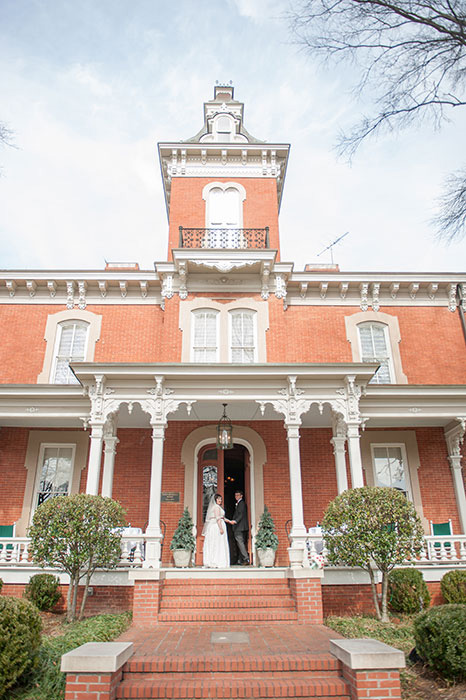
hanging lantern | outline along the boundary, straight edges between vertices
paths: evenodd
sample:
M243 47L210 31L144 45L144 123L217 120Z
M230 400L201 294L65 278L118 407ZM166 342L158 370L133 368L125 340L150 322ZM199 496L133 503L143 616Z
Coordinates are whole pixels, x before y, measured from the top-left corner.
M223 404L224 409L223 414L217 426L217 448L224 450L230 449L233 447L232 430L232 425L231 420L227 417L226 412L226 408L227 404Z

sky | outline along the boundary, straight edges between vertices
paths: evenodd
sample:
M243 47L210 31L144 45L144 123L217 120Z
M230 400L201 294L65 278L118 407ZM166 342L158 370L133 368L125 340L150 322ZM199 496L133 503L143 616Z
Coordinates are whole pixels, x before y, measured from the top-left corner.
M325 67L308 57L293 39L284 15L290 4L280 0L87 0L0 0L0 118L14 133L15 148L0 148L0 269L102 269L107 261L138 262L143 269L152 269L154 261L166 260L168 226L156 147L158 141L177 141L192 137L203 124L203 102L212 98L215 81L234 83L235 98L245 103L245 126L252 135L272 143L292 143L280 217L282 259L301 271L306 263L330 262L330 252L318 254L345 231L350 233L334 249L334 259L343 271L464 271L466 264L466 240L448 246L437 242L431 220L445 176L464 165L466 110L458 111L440 131L426 125L367 141L350 164L338 158L335 148L338 134L359 119L368 105L356 98L351 90L354 67Z

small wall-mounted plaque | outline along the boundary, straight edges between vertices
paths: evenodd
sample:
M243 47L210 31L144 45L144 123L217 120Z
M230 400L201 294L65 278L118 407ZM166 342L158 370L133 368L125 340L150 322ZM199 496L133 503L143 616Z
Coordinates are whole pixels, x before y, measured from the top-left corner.
M175 503L179 503L180 499L180 493L178 492L162 492L161 497L161 502Z

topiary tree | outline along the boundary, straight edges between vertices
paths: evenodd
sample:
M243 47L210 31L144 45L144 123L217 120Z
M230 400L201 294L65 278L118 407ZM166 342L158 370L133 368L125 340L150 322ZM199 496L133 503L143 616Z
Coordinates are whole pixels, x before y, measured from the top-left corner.
M387 606L388 574L396 566L417 554L421 550L423 542L423 528L414 506L403 493L395 489L384 487L363 487L345 491L330 503L326 511L323 522L323 532L329 563L362 568L368 572L370 578L374 604L378 619L388 621ZM382 599L379 605L374 570L380 571L382 578Z
M187 507L185 508L173 536L170 546L170 550L182 549L191 551L194 551L195 545L195 539L193 535L193 522Z
M416 645L416 651L423 661L432 669L440 673L446 679L452 681L459 681L466 680L466 605L453 604L434 607L420 614L414 619L414 634Z
M429 606L430 600L430 594L421 571L411 568L404 568L391 571L388 578L388 590L389 606L391 610L398 612L409 614L417 613Z
M447 604L466 604L466 569L460 570L452 570L444 575L441 581L441 592L444 599Z
M30 551L34 562L43 567L52 567L68 573L70 580L67 602L67 616L69 621L76 619L77 596L80 583L85 578L84 591L79 615L82 619L86 601L90 579L97 568L114 568L118 563L121 553L121 528L126 524L123 509L119 503L108 498L86 494L78 494L70 496L61 496L45 501L36 511L28 534L31 539Z
M255 540L255 545L257 549L265 549L269 548L276 551L278 547L278 538L275 532L275 527L273 519L266 505L264 511L260 518L258 526L258 531Z
M59 578L51 574L44 573L32 576L25 588L24 593L24 597L28 599L41 611L48 611L52 609L61 597L60 584Z
M6 691L14 685L19 678L34 665L35 660L41 641L41 621L39 613L36 607L27 601L3 595L0 599L0 698L6 698Z

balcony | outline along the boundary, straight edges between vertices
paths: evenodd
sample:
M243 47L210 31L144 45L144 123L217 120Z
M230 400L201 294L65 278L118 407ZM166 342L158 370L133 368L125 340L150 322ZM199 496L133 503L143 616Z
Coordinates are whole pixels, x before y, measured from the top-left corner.
M261 228L187 228L179 226L179 247L193 249L269 249L269 227Z

